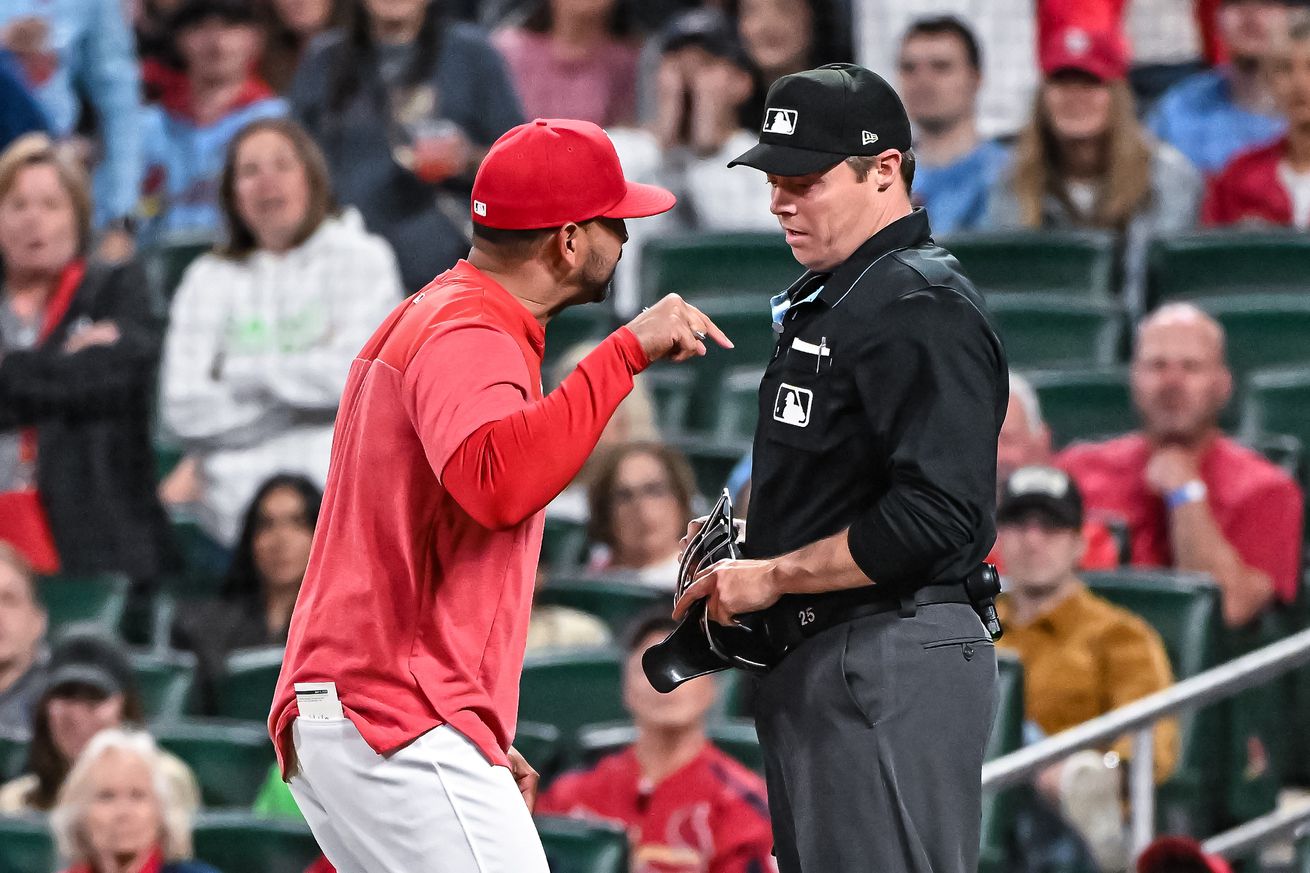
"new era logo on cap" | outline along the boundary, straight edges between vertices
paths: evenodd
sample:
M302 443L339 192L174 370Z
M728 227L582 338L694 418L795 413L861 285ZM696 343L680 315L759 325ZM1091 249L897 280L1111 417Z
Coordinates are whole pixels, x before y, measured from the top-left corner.
M484 202L477 200L473 200L473 210L476 215L483 217L487 216L487 207Z
M794 134L798 117L797 111L789 109L771 109L766 110L766 122L763 132L768 133L787 135Z
M866 130L862 131L862 145L869 145L877 142L879 138L877 134Z

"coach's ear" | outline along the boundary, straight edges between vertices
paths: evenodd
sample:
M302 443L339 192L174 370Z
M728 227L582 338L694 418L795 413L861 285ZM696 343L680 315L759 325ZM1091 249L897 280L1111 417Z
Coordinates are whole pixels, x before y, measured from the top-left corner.
M566 274L572 272L584 262L586 253L584 250L586 245L585 236L580 225L576 223L569 223L562 226L555 235L553 247L556 256L563 267Z

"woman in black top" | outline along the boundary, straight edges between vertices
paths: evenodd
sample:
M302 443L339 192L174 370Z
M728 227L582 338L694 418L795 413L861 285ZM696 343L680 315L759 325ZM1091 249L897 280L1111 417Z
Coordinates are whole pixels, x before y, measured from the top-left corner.
M193 651L197 655L202 708L212 712L215 681L221 676L227 656L238 649L285 644L291 615L308 562L310 547L322 497L316 485L303 476L282 474L270 478L260 487L248 508L221 598L189 609L175 624L173 646Z

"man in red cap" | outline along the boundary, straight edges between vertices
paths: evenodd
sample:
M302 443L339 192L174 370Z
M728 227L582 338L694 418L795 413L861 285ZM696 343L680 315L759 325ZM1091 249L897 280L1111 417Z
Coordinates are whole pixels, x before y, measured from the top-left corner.
M321 848L341 873L547 873L545 856L529 815L538 776L511 746L534 577L542 538L543 508L573 479L637 373L659 358L681 361L704 352L707 336L728 348L730 341L700 312L672 294L608 336L554 392L542 397L540 370L545 324L566 306L603 300L627 235L623 220L665 212L675 203L668 191L625 181L613 146L599 126L570 120L541 120L514 128L494 144L476 175L472 196L474 243L470 255L393 311L356 358L341 403L323 506L268 725L284 775Z

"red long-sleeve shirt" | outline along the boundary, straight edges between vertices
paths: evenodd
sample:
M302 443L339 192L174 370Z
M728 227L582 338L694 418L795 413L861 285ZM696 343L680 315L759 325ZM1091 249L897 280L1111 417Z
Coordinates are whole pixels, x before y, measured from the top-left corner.
M463 260L392 312L354 361L340 405L328 478L311 554L292 622L269 725L285 773L291 723L298 714L293 687L296 682L334 681L345 713L379 754L392 750L440 724L450 724L474 742L491 762L504 765L516 721L519 684L545 505L575 476L614 410L632 388L632 376L649 364L634 334L622 327L588 355L558 389L543 399L539 374L545 332L518 299Z

